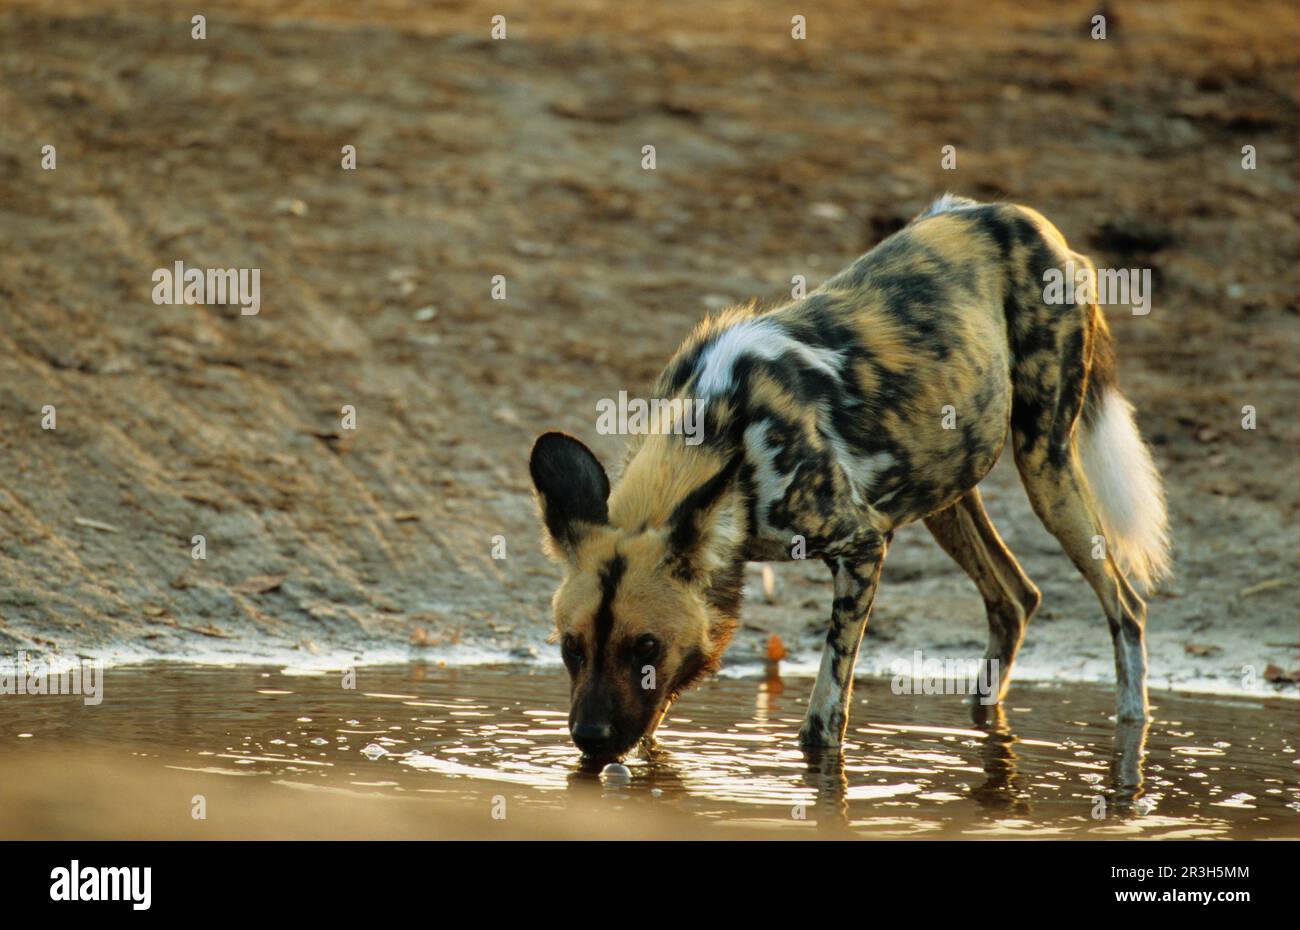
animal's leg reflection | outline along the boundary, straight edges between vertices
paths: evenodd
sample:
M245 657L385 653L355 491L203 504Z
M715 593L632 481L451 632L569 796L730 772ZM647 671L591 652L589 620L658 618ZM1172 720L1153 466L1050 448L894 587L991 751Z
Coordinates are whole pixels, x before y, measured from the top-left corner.
M972 792L972 796L984 807L1003 813L1008 811L1027 813L1031 807L1028 787L1029 775L1020 772L1019 759L1015 746L1019 740L1012 731L1002 705L975 704L972 708L972 718L976 727L986 732L983 759L986 781ZM1118 812L1131 813L1144 792L1144 768L1149 722L1119 720L1116 724L1111 762L1111 802Z
M1118 810L1127 812L1132 810L1144 793L1144 768L1149 721L1133 721L1117 720L1111 763L1111 781L1113 802Z
M815 820L819 829L837 832L848 828L847 776L844 770L844 759L842 750L837 747L806 747L802 750L806 766L803 778L804 784L814 789L813 810L805 812L808 818Z
M1019 758L1015 749L1018 739L1011 730L1002 704L986 705L976 701L971 706L972 719L975 726L987 733L983 750L983 765L987 781L972 790L972 797L983 807L999 812L1028 812L1030 806L1026 789L1028 777L1019 771Z

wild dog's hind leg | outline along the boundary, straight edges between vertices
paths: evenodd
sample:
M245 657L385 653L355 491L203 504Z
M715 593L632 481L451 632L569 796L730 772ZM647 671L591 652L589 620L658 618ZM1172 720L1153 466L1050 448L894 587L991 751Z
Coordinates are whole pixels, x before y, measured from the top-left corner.
M1146 605L1116 566L1112 557L1094 558L1099 540L1104 540L1103 529L1087 502L1088 498L1083 489L1087 486L1074 447L1070 446L1063 462L1055 463L1050 458L1017 452L1017 460L1033 509L1095 591L1107 618L1114 646L1117 684L1117 718L1126 721L1140 721L1147 718L1147 659L1145 637Z
M986 513L978 489L973 489L954 504L926 518L925 524L943 550L956 561L975 583L984 600L989 626L989 642L984 658L986 665L981 681L990 682L991 694L972 696L984 703L1000 703L1004 697L1010 680L1010 672L1028 624L1041 599L1040 592L1025 574L1014 556L1006 547Z
M831 622L818 675L800 733L800 744L806 747L839 746L846 733L856 660L878 584L888 539L875 529L863 528L849 542L835 547L823 555L834 577L834 597Z
M1145 637L1146 605L1127 580L1111 552L1098 513L1099 504L1085 474L1077 446L1085 403L1096 403L1089 393L1088 379L1106 376L1108 341L1104 321L1095 307L1077 305L1073 311L1039 310L1038 326L1055 328L1055 342L1017 359L1013 375L1012 443L1016 462L1035 512L1097 594L1106 616L1114 644L1117 685L1117 717L1121 720L1144 720L1147 716L1147 659ZM1093 352L1094 340L1104 348L1102 354Z

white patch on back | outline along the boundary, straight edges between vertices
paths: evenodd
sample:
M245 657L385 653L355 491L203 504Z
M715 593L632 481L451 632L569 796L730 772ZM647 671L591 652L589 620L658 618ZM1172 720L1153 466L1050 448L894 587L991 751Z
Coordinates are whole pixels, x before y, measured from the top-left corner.
M746 427L743 440L746 453L746 459L753 467L756 501L755 509L760 526L756 529L774 529L767 522L768 507L775 501L784 498L795 473L784 474L775 467L774 459L780 450L767 444L769 421L764 420Z
M698 364L699 376L695 392L696 396L703 399L724 394L733 386L734 366L741 357L748 356L769 361L788 353L794 353L802 363L839 379L841 352L808 346L791 337L776 320L760 317L742 321L725 330L703 353Z

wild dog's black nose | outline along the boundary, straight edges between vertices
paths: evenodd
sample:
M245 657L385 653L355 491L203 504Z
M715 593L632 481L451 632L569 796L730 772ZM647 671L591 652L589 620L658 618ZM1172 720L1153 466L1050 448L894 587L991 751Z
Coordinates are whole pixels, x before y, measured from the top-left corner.
M571 730L571 736L578 748L588 755L599 755L607 750L612 746L614 733L612 726L608 724L577 723Z

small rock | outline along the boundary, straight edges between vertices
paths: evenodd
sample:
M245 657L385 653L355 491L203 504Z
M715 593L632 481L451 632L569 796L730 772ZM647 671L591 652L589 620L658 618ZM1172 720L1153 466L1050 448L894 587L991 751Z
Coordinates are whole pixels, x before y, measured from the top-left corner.
M493 411L492 415L497 421L507 425L518 425L519 421L517 413L511 407L502 406Z
M811 205L810 211L813 216L822 219L837 221L844 219L846 215L846 211L841 207L836 204L826 202L822 202Z
M1300 683L1300 670L1294 671L1288 671L1274 664L1269 663L1264 672L1264 676L1265 680L1275 684L1291 684Z
M553 249L549 244L541 242L519 239L514 244L514 248L517 253L524 256L535 257L542 257L552 255Z
M278 574L255 576L246 579L233 587L234 592L248 594L259 594L271 592L279 588L288 576L286 572Z
M117 526L100 521L86 518L78 517L73 519L76 525L105 532L116 533L120 531Z
M283 197L275 201L273 207L276 213L285 214L301 217L306 215L308 211L308 206L302 199Z

